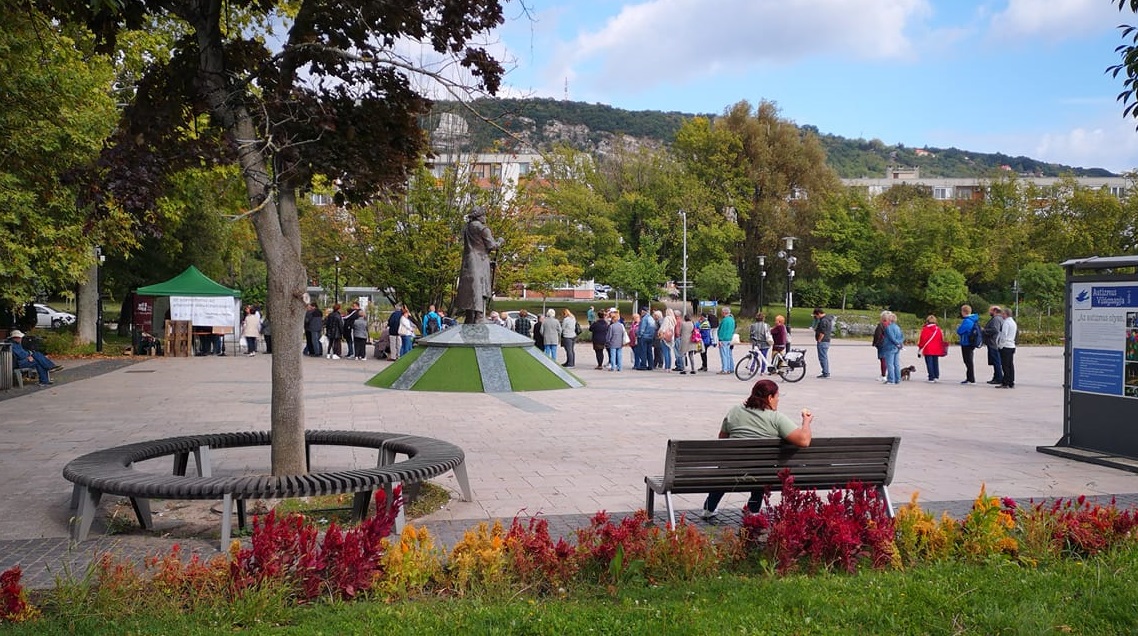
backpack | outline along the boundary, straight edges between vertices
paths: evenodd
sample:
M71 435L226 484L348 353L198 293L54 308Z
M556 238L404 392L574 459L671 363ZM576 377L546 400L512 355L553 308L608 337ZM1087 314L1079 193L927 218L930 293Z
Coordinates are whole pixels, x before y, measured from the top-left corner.
M982 332L979 326L979 320L973 322L973 327L969 334L970 346L979 347L982 343Z
M581 327L579 323L578 322L574 322L575 332L575 336L579 336L581 333Z
M428 335L436 333L441 330L441 320L436 313L435 317L428 317L426 325L426 331Z

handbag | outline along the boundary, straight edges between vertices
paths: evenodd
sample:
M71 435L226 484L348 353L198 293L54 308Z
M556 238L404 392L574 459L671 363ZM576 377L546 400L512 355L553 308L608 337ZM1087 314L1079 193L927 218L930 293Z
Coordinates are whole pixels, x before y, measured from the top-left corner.
M623 346L627 346L630 344L631 340L629 335L627 331L623 331Z

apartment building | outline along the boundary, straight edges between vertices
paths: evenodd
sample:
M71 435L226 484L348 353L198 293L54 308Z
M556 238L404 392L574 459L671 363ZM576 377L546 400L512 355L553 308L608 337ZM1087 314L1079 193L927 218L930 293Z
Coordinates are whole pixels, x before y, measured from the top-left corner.
M868 196L878 196L894 186L905 184L929 189L933 199L947 201L982 200L992 179L988 178L961 178L921 177L919 168L908 168L894 167L888 169L885 178L867 178L841 179L842 183L848 187L863 189ZM1080 187L1092 189L1107 188L1112 195L1121 198L1126 195L1129 185L1128 179L1121 177L1078 177L1074 180ZM1061 182L1063 178L1055 177L1018 176L1017 180L1022 183L1030 183L1042 188L1053 186Z

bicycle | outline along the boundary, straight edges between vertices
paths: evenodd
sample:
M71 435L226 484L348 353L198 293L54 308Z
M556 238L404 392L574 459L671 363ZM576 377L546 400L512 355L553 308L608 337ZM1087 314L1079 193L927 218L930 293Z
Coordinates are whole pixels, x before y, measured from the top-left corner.
M769 363L757 344L752 344L751 350L735 366L735 376L742 381L748 381L760 372L764 374L770 373L779 375L786 382L798 382L806 375L806 361L804 349L791 349L785 352L774 352Z

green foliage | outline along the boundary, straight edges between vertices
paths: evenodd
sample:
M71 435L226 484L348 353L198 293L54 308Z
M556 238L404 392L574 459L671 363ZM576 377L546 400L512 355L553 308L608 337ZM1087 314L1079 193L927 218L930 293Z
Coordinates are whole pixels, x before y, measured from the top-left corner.
M967 299L968 289L965 283L964 276L955 270L946 269L934 272L929 276L925 292L925 301L937 312L957 307Z
M1054 263L1028 263L1019 272L1018 280L1024 295L1024 300L1042 310L1061 306L1065 287L1065 274L1062 267Z
M88 55L87 43L69 36L67 30L24 3L1 1L5 25L0 30L0 296L15 302L27 301L39 294L72 288L77 281L83 280L93 260L92 243L103 239L103 232L117 233L124 226L117 217L108 223L92 221L76 204L79 190L72 176L94 160L114 123L115 108L107 89L112 80L112 68L106 57Z
M710 263L699 270L694 279L694 290L697 297L705 299L715 299L727 303L738 294L740 282L736 267L728 262L719 262L717 263Z

